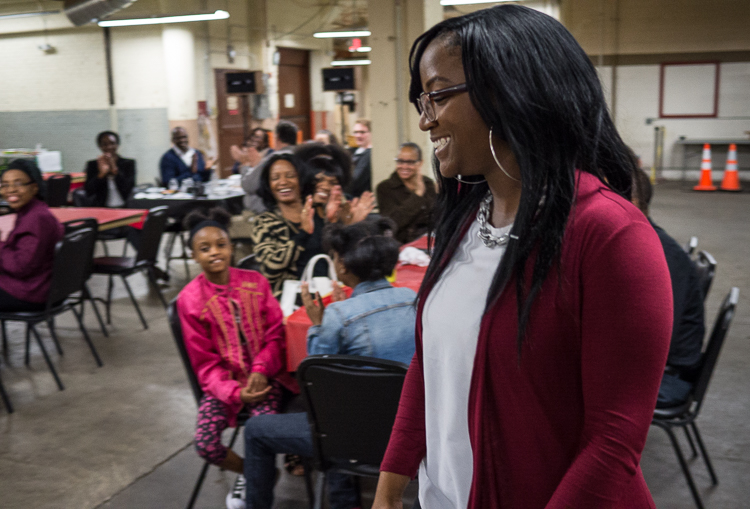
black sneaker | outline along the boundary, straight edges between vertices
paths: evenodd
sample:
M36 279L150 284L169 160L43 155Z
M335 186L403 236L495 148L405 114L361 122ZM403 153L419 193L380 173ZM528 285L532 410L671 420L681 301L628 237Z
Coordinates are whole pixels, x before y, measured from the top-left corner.
M246 481L243 475L239 475L236 480L232 489L228 494L226 498L226 505L227 509L246 509L246 504L245 500L246 496Z

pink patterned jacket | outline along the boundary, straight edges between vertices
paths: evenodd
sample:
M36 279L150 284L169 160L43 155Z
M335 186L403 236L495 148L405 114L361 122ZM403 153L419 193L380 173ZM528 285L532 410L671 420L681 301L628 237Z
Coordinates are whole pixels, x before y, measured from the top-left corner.
M211 284L202 273L182 289L177 300L177 308L182 327L184 340L188 354L202 389L227 404L232 412L230 419L232 426L237 414L244 405L240 398L240 393L252 372L258 372L270 379L275 379L292 392L299 392L296 383L286 370L286 344L284 327L282 321L283 315L278 303L274 298L268 282L259 272L230 268L228 286ZM239 332L235 319L236 313L240 317L241 327L244 337Z

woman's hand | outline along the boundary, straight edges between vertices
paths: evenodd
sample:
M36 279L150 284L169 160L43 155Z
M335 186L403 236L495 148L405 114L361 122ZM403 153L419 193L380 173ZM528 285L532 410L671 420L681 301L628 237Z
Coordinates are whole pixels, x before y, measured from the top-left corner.
M362 221L371 213L375 206L375 197L373 193L365 190L359 198L354 198L351 202L348 217L344 224L351 224Z
M271 389L266 376L257 372L253 372L248 379L246 387L240 391L240 399L247 404L255 404L266 399Z
M104 178L110 173L112 166L111 162L111 158L106 154L101 154L97 159L98 174L98 178Z
M306 282L300 284L300 292L303 304L308 315L313 325L321 325L323 315L325 308L319 293L317 291L314 299L309 290L309 284Z
M341 186L337 185L332 187L329 196L325 211L326 220L331 223L341 221L340 214L344 208L345 198L343 194Z
M301 228L309 234L312 234L314 230L314 224L313 215L315 211L313 207L313 200L312 196L308 196L303 207L301 214Z
M405 489L410 480L408 476L397 474L391 472L381 471L379 478L374 501L371 509L403 509L402 495Z
M332 302L339 302L347 299L346 294L343 289L337 281L332 281L332 294L331 296Z

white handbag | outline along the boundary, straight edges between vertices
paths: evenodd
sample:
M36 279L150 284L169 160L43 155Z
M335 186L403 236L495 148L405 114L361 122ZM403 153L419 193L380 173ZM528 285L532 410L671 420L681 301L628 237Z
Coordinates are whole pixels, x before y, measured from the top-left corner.
M323 254L319 254L312 257L307 264L303 272L300 280L286 280L283 284L280 305L285 318L290 315L300 307L297 304L297 297L300 292L300 286L302 282L308 282L309 286L309 291L313 296L317 292L323 297L331 293L333 288L333 281L338 281L332 259L327 255ZM316 263L321 259L325 259L328 264L329 277L312 277Z

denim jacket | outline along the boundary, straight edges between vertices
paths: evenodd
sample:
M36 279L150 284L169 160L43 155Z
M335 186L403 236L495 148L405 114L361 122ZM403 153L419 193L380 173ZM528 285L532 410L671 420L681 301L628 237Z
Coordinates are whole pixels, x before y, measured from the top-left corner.
M321 325L309 327L307 339L307 349L309 354L339 354L367 356L391 360L409 364L415 352L415 333L416 311L414 306L415 292L407 288L394 288L384 279L376 281L365 281L356 286L350 298L343 301L332 303L325 309Z

